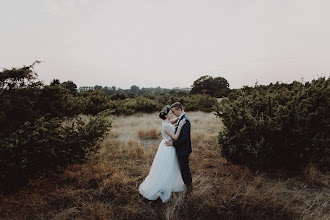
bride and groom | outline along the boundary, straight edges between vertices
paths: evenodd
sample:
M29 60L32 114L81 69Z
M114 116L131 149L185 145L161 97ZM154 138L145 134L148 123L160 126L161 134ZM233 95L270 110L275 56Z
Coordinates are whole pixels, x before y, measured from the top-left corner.
M160 144L152 164L148 175L138 188L141 195L150 200L155 200L159 197L164 204L170 199L172 192L179 192L184 190L184 184L189 192L192 190L192 179L189 166L189 155L192 151L191 146L190 132L191 128L190 122L184 113L183 106L178 102L173 103L175 104L165 106L158 116L163 119L161 131L162 137L163 139ZM175 123L176 126L172 125Z

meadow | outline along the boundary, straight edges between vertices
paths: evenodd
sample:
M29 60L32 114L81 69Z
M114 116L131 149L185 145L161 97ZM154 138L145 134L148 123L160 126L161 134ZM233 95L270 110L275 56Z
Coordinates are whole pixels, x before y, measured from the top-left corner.
M150 201L143 198L138 191L139 185L147 175L161 139L160 129L161 122L156 113L144 114L140 113L129 116L113 116L111 131L102 142L99 152L91 156L87 163L70 165L55 172L51 171L45 173L40 177L29 181L28 185L14 193L6 194L0 194L0 219L7 219L318 219L322 220L330 219L330 177L328 173L323 173L313 164L308 165L303 172L297 172L273 169L266 172L253 171L242 165L235 165L225 159L221 154L221 147L218 143L219 132L223 127L222 121L212 113L194 112L186 112L192 124L192 146L193 152L190 156L190 164L193 177L194 191L190 194L183 192L173 194L169 202L164 204L160 200ZM88 116L83 116L84 120L88 120Z

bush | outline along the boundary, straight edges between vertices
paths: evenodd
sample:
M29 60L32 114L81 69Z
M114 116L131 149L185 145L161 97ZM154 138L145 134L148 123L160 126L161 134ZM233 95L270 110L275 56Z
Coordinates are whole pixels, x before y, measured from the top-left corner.
M4 69L0 74L0 139L8 136L14 131L18 129L21 125L27 121L33 121L40 117L39 111L35 104L37 99L40 94L42 83L36 80L38 75L33 71L33 67L36 62L30 66L25 66L21 68L14 68L10 70Z
M199 94L195 95L188 95L190 96L180 98L179 100L183 105L185 110L188 111L196 111L211 112L213 107L213 106L217 104L217 99L208 95L202 95Z
M82 162L92 153L96 152L99 148L99 143L107 133L111 127L111 123L108 118L112 111L107 110L90 119L88 123L85 122L79 117L75 119L70 126L63 125L63 120L58 118L47 119L46 117L42 117L32 123L28 122L24 123L18 130L14 132L8 137L0 141L0 155L1 185L7 189L25 184L29 178L33 178L41 172L46 170L53 169L59 166L64 167L69 164Z
M65 118L73 118L85 111L92 101L97 111L96 113L102 111L105 107L95 98L91 95L92 98L82 96L76 90L76 85L70 81L60 84L59 80L54 80L50 86L46 86L37 80L37 74L32 70L37 61L30 66L25 66L21 68L14 68L10 70L4 69L0 74L0 178L0 186L8 188L20 185L24 185L28 179L38 175L40 172L73 163L81 162L86 159L89 154L97 151L99 146L99 142L110 129L111 124L107 118L112 111L108 110L98 114L87 123L79 118L75 118L71 126L65 126L63 122Z
M305 165L309 162L314 162L326 165L329 154L330 99L330 80L323 77L308 83L293 82L292 84L272 84L268 86L255 86L254 88L246 87L237 92L228 99L224 99L221 103L214 108L217 116L222 117L225 128L219 135L219 142L223 147L222 152L224 156L235 163L244 164L250 167L259 168L285 167L291 169L296 169Z
M104 92L99 90L98 91L92 90L87 90L89 91L84 91L79 94L83 97L84 97L84 99L87 103L86 109L82 112L85 114L90 114L95 115L100 112L105 111L103 110L114 108L113 104L112 106Z
M71 93L73 92L66 88L62 85L55 85L53 86L44 86L41 91L36 104L38 108L42 115L49 113L51 117L73 117L84 112L88 104L87 100L77 94Z

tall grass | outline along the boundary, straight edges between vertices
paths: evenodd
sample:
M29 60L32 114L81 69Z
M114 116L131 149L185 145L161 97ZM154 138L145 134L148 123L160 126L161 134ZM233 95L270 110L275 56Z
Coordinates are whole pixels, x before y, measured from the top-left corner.
M190 157L190 164L193 178L194 190L190 195L185 192L173 193L169 202L164 204L159 200L150 202L139 195L138 187L147 175L161 139L160 131L161 127L161 122L156 113L150 114L138 114L127 117L122 116L113 118L113 129L103 142L99 153L92 156L88 163L80 165L73 165L56 173L47 173L30 182L28 186L18 192L8 195L0 195L0 219L7 219L325 219L330 219L330 199L329 173L322 173L312 164L302 173L292 173L276 170L271 173L252 173L247 167L234 165L221 156L221 147L217 142L218 133L222 126L221 120L211 113L193 112L186 112L192 124L192 144L193 152Z

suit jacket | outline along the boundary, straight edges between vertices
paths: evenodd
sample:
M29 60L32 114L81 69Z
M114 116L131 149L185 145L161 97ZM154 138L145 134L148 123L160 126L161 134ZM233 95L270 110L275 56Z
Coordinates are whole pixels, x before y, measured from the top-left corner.
M185 113L178 122L179 123L184 117L186 120L186 122L182 128L179 137L175 142L173 139L173 145L176 149L176 152L178 156L187 156L192 152L191 145L191 139L190 135L191 129L191 125L189 120L186 116ZM175 131L176 133L177 129L177 127Z

